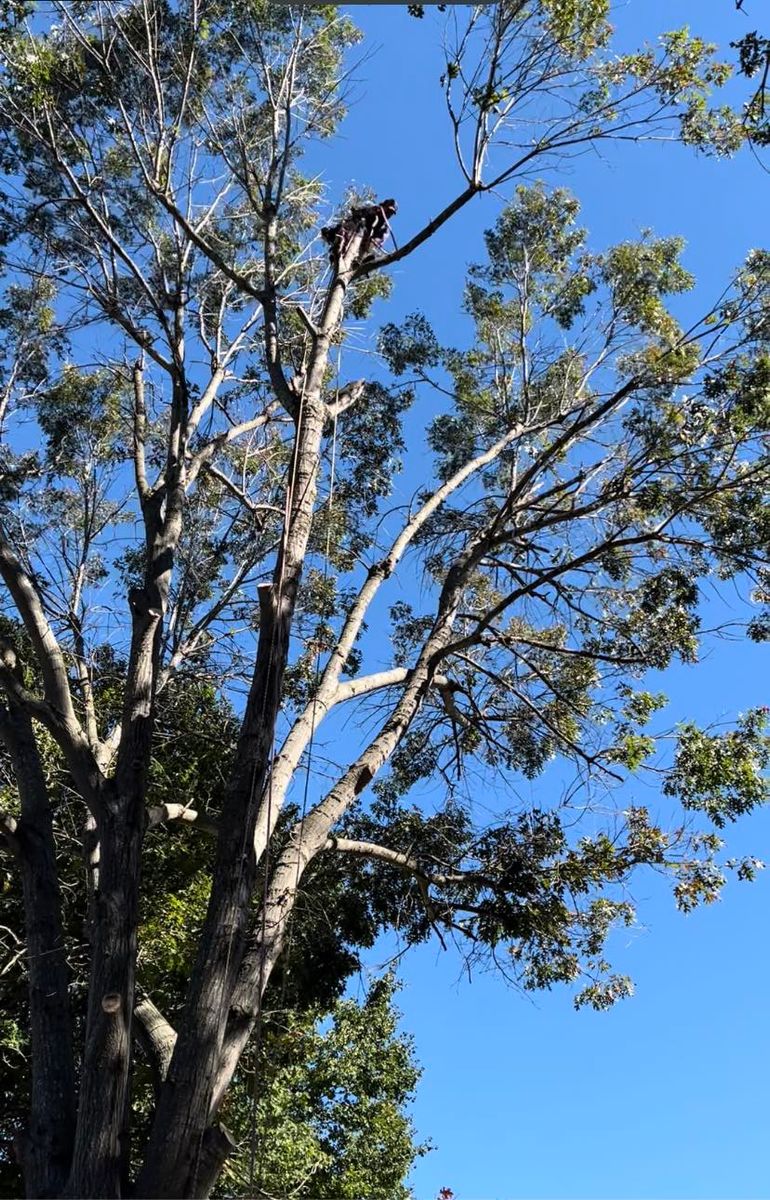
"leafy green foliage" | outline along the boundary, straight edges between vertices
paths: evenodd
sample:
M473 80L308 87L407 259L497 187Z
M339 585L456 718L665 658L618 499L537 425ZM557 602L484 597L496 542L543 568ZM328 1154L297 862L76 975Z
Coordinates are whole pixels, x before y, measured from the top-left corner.
M46 458L50 464L55 460L57 470L66 475L80 474L89 462L96 460L106 468L127 457L126 445L121 445L122 415L126 400L126 381L120 377L107 373L82 374L72 367L65 367L60 379L40 393L35 405L35 417L45 437Z
M281 1015L266 1039L254 1080L248 1068L233 1101L234 1131L248 1145L253 1128L257 1131L258 1143L253 1166L244 1153L242 1164L223 1178L222 1194L255 1186L265 1195L293 1194L327 1200L365 1196L378 1200L406 1200L411 1194L404 1181L415 1159L429 1148L415 1143L411 1124L403 1112L419 1079L408 1039L397 1033L393 1000L397 988L393 977L387 976L371 986L362 1004L349 1000L338 1001L323 1026L320 1022L323 1013ZM259 1098L254 1112L249 1112L249 1090Z
M692 725L686 725L680 732L674 768L666 782L665 789L668 794L677 796L686 808L704 811L718 828L768 800L768 781L765 774L770 763L770 735L766 732L768 724L768 709L762 708L750 711L742 716L736 729L723 734L706 734Z
M768 111L770 99L769 89L770 75L770 38L754 30L745 35L731 45L738 50L740 72L749 80L759 80L744 109L744 124L747 132L754 144L761 147L770 143L770 115Z
M684 140L699 148L712 150L721 154L732 154L741 144L744 134L739 116L727 105L711 107L709 102L712 91L724 85L731 73L730 65L714 58L715 47L696 36L691 36L687 28L665 32L659 39L664 55L660 61L651 48L618 57L604 68L604 81L616 83L621 76L651 85L662 100L675 100L682 105L681 132Z
M424 15L424 10L425 6L420 4L412 4L407 6L407 9L410 15L416 18L422 18ZM445 11L447 6L444 4L439 4L435 6L441 12Z
M544 0L543 7L547 21L547 27L557 42L568 49L570 54L578 58L586 58L607 42L611 31L607 18L609 13L609 0L591 0L587 3L582 3L578 0Z
M367 839L396 846L437 874L463 875L469 888L460 897L444 882L432 893L433 920L468 933L471 957L508 943L516 978L527 988L588 979L577 1000L599 1008L630 992L628 982L614 974L600 950L614 919L633 919L614 890L643 863L669 872L680 908L715 899L725 880L720 841L698 831L668 833L640 808L627 811L624 830L568 842L559 810L512 817L484 836L474 836L471 816L457 801L466 771L486 768L535 778L555 759L571 758L592 775L609 778L661 768L660 713L666 697L631 685L647 671L699 660L703 586L747 571L761 581L753 600L766 603L766 429L767 278L763 254L753 253L728 300L693 332L683 332L671 304L694 283L680 262L682 240L652 237L589 253L573 196L539 185L520 189L487 236L488 261L471 269L465 304L475 330L468 349L444 348L421 314L382 331L381 347L395 375L411 372L426 387L452 390L452 403L428 429L439 481L446 481L509 430L512 444L457 502L446 502L420 535L427 568L439 586L457 549L491 527L495 532L465 588L455 644L441 659L449 683L430 696L375 787L382 824L363 828ZM664 791L718 825L765 802L767 758L761 719L754 716L720 738L692 727L681 735ZM409 665L432 627L432 610L401 602L391 608L394 661ZM449 791L445 833L436 840L442 817L423 819L405 800L438 774ZM699 342L728 334L720 364L701 371ZM756 641L764 637L764 615L748 625ZM590 446L577 431L590 427Z

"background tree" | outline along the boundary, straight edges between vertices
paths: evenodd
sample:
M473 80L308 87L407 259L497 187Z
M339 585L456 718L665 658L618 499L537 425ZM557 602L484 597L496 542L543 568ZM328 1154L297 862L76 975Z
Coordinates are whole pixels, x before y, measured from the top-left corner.
M333 8L295 10L222 0L53 3L45 18L12 0L2 6L0 103L6 183L2 220L8 272L0 577L27 642L3 642L1 728L19 799L2 824L23 885L31 1029L30 1119L18 1146L29 1196L208 1196L233 1145L219 1118L252 1032L261 1040L270 987L280 986L303 898L362 890L407 938L453 938L527 988L577 983L579 1001L603 1007L630 989L602 954L609 927L633 917L625 885L642 865L669 872L683 908L718 894L720 841L708 822L664 830L641 807L611 810L611 786L648 764L656 771L659 696L636 686L646 670L697 657L700 588L725 582L764 594L767 544L768 256L759 251L703 320L684 328L671 310L692 281L679 262L680 242L653 238L589 251L573 197L541 185L517 188L487 234L487 259L470 271L464 302L471 329L468 345L447 346L420 314L379 334L383 367L353 381L342 368L352 328L389 289L383 269L412 255L464 206L586 146L679 131L688 142L726 152L741 142L740 119L707 97L729 74L703 42L680 31L637 53L613 54L605 3L516 2L469 10L448 53L442 85L460 173L456 194L396 250L372 254L366 215L319 251L318 233L329 214L316 175L300 173L301 153L334 133L343 114L346 55L357 35ZM192 757L160 787L157 746L179 672L209 683L241 713L235 751L222 788L203 922L185 999L173 1022L149 1016L135 989L148 929L140 869L159 823L205 824ZM683 728L663 789L720 825L764 799L768 741L761 711L725 734ZM66 937L45 753L53 742L86 818L89 991L83 1035L70 1018ZM516 771L532 778L556 755L575 764L581 789L578 813L568 797L480 818L457 782L468 772L497 780L501 796ZM408 507L389 511L388 495L405 443L400 424L410 404L427 430L434 461ZM132 1035L141 1028L159 1081L148 1137L131 1122ZM429 812L409 793L434 774L446 781L446 803ZM366 633L390 602L392 653ZM320 961L327 967L341 933L333 924ZM312 977L316 946L307 942L297 960ZM340 218L367 204L360 194L342 202ZM365 1186L349 1154L349 1188Z
M750 81L751 89L743 110L743 121L747 135L756 147L766 146L770 140L770 39L764 30L754 29L744 33L731 44L738 53L739 73ZM743 8L743 4L736 3L739 15L751 19L752 13Z

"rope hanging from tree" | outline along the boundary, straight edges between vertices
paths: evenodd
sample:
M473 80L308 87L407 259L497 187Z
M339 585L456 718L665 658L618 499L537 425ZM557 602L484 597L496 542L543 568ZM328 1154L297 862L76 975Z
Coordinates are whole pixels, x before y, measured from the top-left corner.
M264 954L260 966L259 995L254 1037L254 1067L252 1085L251 1106L249 1176L249 1196L253 1196L255 1185L261 1191L264 1162L264 1137L262 1141L263 1150L259 1157L259 1168L257 1172L257 1146L259 1139L257 1120L257 1089L260 1075L259 1062L263 1038L263 1026ZM306 759L301 816L297 841L297 856L295 880L295 893L299 883L302 836L307 812L317 718L317 694L321 671L322 641L316 640L310 727ZM336 470L338 413L335 409L333 421L329 492L327 503L327 526L322 579L325 586L328 579L332 529L331 516L333 505ZM270 867L270 840L268 836L264 856L262 918L261 934L264 946L266 930L266 904ZM267 825L270 830L272 823L272 780L275 761L275 731L273 741L267 796ZM288 962L293 944L294 923L292 914L289 918L289 931L284 955ZM284 998L288 984L288 972L284 970L282 987ZM290 481L290 491L293 496L295 480L293 471ZM300 399L299 427L302 417L303 393ZM287 495L287 513L290 512L291 496ZM282 573L279 579L279 597L283 581ZM285 519L285 529L288 529L288 515ZM339 379L339 353L337 373ZM271 645L271 667L273 649Z

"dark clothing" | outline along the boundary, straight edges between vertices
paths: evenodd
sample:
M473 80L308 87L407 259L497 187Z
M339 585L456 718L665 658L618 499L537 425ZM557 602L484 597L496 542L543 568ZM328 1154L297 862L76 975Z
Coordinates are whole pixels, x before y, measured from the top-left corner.
M385 240L390 231L388 218L396 213L397 207L395 200L389 199L376 204L354 207L342 221L335 225L321 229L321 236L330 245L330 260L333 266L337 266L341 257L346 253L352 239L358 235L362 235L357 260L364 261L374 251L381 251Z

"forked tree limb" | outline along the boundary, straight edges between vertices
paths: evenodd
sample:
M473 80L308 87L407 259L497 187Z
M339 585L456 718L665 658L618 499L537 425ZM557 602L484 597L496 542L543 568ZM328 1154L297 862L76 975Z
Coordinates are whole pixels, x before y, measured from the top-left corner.
M137 1040L142 1047L150 1065L156 1099L167 1074L178 1034L149 997L143 997L134 1007L134 1029ZM196 1174L196 1194L207 1197L218 1178L226 1159L232 1155L237 1148L237 1143L227 1128L220 1123L216 1123L206 1131L197 1155Z

